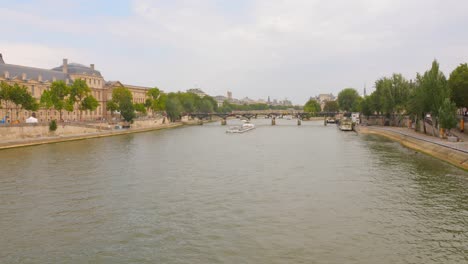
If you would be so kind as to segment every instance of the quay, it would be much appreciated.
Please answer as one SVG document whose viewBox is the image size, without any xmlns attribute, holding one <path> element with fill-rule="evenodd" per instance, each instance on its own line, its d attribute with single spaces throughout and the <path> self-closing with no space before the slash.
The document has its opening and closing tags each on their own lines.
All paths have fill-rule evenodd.
<svg viewBox="0 0 468 264">
<path fill-rule="evenodd" d="M 21 139 L 5 142 L 0 143 L 0 150 L 38 145 L 54 143 L 83 140 L 88 139 L 106 137 L 129 134 L 145 132 L 166 129 L 180 127 L 186 124 L 182 122 L 171 123 L 158 125 L 149 127 L 139 128 L 134 128 L 115 130 L 98 132 L 90 133 L 76 134 L 64 136 L 55 136 L 35 138 L 27 138 Z"/>
<path fill-rule="evenodd" d="M 410 129 L 397 127 L 364 126 L 356 126 L 356 132 L 359 134 L 372 134 L 379 135 L 400 143 L 404 146 L 425 154 L 429 155 L 449 163 L 464 170 L 468 171 L 468 141 L 460 142 L 448 142 L 439 138 L 418 133 Z"/>
</svg>

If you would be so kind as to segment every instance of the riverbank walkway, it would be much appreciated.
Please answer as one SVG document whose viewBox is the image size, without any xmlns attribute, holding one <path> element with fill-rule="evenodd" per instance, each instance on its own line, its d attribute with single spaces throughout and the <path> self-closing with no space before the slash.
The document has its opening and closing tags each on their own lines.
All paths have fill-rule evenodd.
<svg viewBox="0 0 468 264">
<path fill-rule="evenodd" d="M 468 170 L 468 135 L 461 133 L 454 133 L 462 140 L 458 142 L 449 142 L 448 140 L 417 132 L 412 129 L 399 127 L 364 126 L 363 126 L 357 126 L 356 129 L 358 133 L 367 134 L 378 134 L 399 142 L 405 146 L 419 151 L 435 157 L 453 164 L 463 169 Z"/>
<path fill-rule="evenodd" d="M 449 142 L 448 140 L 439 138 L 434 136 L 417 132 L 412 129 L 400 127 L 390 127 L 370 126 L 369 129 L 387 131 L 400 134 L 409 137 L 439 145 L 445 147 L 461 151 L 462 152 L 468 153 L 468 136 L 462 133 L 455 133 L 462 141 L 456 142 Z"/>
<path fill-rule="evenodd" d="M 106 137 L 120 135 L 143 132 L 172 128 L 182 126 L 185 124 L 181 122 L 175 122 L 171 123 L 140 128 L 119 129 L 117 130 L 105 130 L 100 132 L 84 133 L 68 135 L 52 136 L 43 137 L 35 138 L 26 138 L 14 140 L 6 141 L 0 141 L 0 150 L 14 148 L 30 146 L 46 144 L 51 143 L 57 143 L 61 142 L 81 140 L 95 138 Z"/>
</svg>

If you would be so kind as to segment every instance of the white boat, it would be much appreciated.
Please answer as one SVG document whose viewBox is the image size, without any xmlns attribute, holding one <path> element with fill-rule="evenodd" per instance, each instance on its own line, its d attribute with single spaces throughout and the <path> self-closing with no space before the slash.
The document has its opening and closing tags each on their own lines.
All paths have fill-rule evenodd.
<svg viewBox="0 0 468 264">
<path fill-rule="evenodd" d="M 246 123 L 241 126 L 237 126 L 231 127 L 225 132 L 227 133 L 243 133 L 254 129 L 255 127 L 255 125 L 250 123 Z"/>
<path fill-rule="evenodd" d="M 341 119 L 339 123 L 339 129 L 343 131 L 352 131 L 353 129 L 353 124 L 351 119 L 345 118 L 343 119 Z"/>
</svg>

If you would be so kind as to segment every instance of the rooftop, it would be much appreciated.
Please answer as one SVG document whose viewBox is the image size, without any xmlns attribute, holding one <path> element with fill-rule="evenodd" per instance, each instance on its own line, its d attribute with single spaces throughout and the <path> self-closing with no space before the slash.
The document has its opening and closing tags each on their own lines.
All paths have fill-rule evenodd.
<svg viewBox="0 0 468 264">
<path fill-rule="evenodd" d="M 102 77 L 101 73 L 98 71 L 93 69 L 89 66 L 77 63 L 69 63 L 68 65 L 67 63 L 68 73 L 71 74 L 82 74 L 93 75 L 97 76 Z M 63 65 L 62 65 L 52 69 L 52 70 L 62 72 L 63 70 Z"/>
</svg>

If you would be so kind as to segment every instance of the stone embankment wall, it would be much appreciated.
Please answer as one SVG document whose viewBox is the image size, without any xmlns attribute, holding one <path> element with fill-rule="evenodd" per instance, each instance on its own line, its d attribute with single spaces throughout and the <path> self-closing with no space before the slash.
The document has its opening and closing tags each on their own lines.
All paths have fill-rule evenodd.
<svg viewBox="0 0 468 264">
<path fill-rule="evenodd" d="M 429 155 L 452 164 L 460 168 L 468 171 L 468 154 L 432 143 L 423 141 L 389 131 L 377 130 L 373 129 L 370 127 L 358 127 L 358 133 L 363 134 L 374 134 L 383 136 L 400 143 L 407 147 Z"/>
<path fill-rule="evenodd" d="M 138 120 L 134 121 L 134 122 L 131 127 L 134 128 L 144 128 L 162 125 L 165 124 L 170 124 L 169 119 L 165 118 L 160 118 L 156 119 Z"/>
<path fill-rule="evenodd" d="M 59 123 L 56 131 L 50 133 L 48 124 L 25 124 L 5 126 L 0 126 L 0 142 L 4 142 L 28 139 L 34 139 L 50 137 L 58 137 L 78 135 L 102 132 L 111 131 L 114 126 L 106 123 L 91 123 L 87 124 Z M 169 120 L 162 121 L 165 119 L 161 118 L 159 119 L 136 120 L 132 125 L 132 129 L 141 129 L 161 126 L 164 123 L 169 125 Z"/>
<path fill-rule="evenodd" d="M 99 128 L 79 127 L 81 126 L 66 125 L 58 124 L 56 132 L 49 132 L 49 125 L 34 125 L 30 125 L 10 126 L 0 127 L 0 141 L 8 141 L 24 139 L 29 139 L 45 137 L 54 136 L 64 136 L 78 134 L 82 134 L 99 132 L 101 130 Z"/>
</svg>

